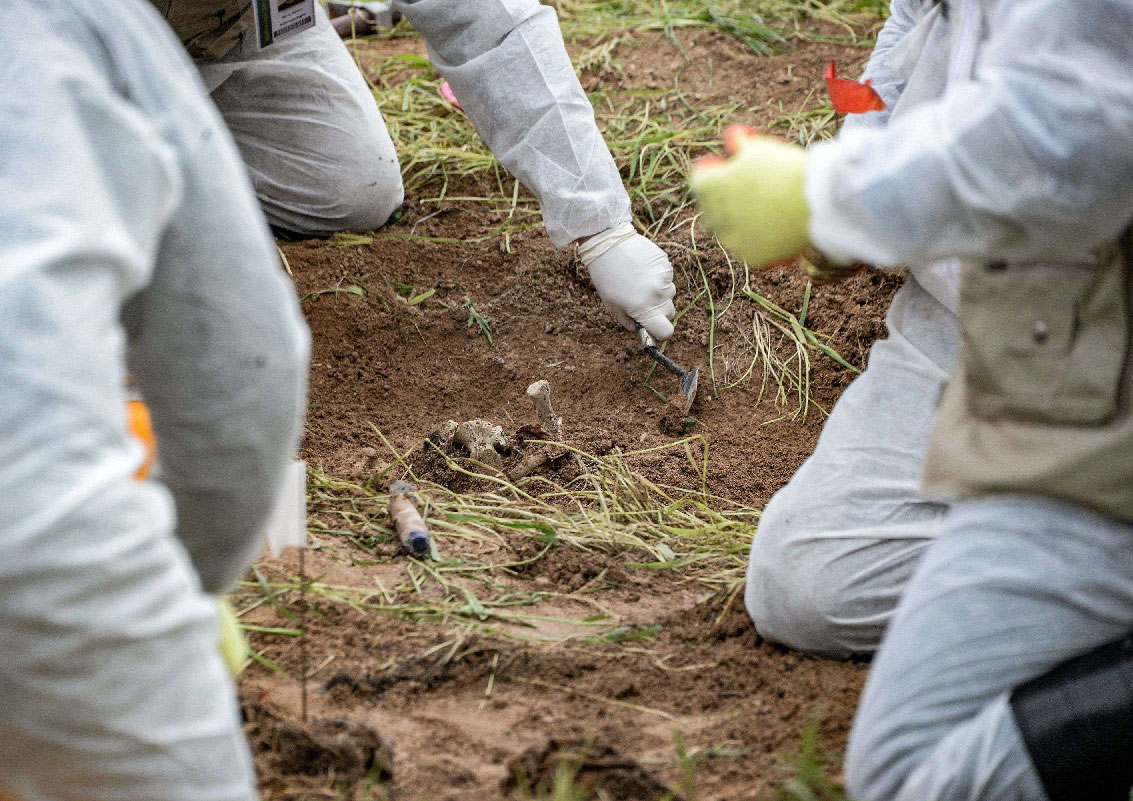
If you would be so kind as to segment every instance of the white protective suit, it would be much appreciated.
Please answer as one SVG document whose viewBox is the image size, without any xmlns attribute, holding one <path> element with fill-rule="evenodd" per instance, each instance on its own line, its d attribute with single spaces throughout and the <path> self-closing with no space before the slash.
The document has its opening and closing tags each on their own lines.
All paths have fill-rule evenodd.
<svg viewBox="0 0 1133 801">
<path fill-rule="evenodd" d="M 538 198 L 548 234 L 557 248 L 604 232 L 613 244 L 582 255 L 606 308 L 630 331 L 638 320 L 659 340 L 672 335 L 672 269 L 662 251 L 640 235 L 618 238 L 618 227 L 631 223 L 630 202 L 613 159 L 595 123 L 593 110 L 574 72 L 553 9 L 532 0 L 397 0 L 393 3 L 425 38 L 431 61 L 453 88 L 464 110 L 498 160 Z M 365 230 L 381 227 L 404 198 L 396 152 L 371 91 L 321 8 L 317 7 L 315 28 L 285 38 L 259 52 L 248 36 L 218 63 L 200 63 L 202 76 L 239 147 L 270 222 L 282 230 L 321 236 L 346 229 Z"/>
<path fill-rule="evenodd" d="M 159 15 L 139 0 L 9 0 L 0 19 L 3 135 L 0 141 L 0 476 L 0 785 L 23 801 L 251 801 L 257 794 L 230 679 L 219 655 L 215 602 L 206 595 L 231 588 L 262 543 L 258 531 L 297 443 L 309 342 L 292 286 L 276 265 L 273 243 L 230 138 L 190 64 Z M 164 464 L 162 482 L 133 480 L 144 450 L 126 431 L 126 366 L 151 410 Z"/>
<path fill-rule="evenodd" d="M 890 337 L 874 345 L 867 368 L 836 403 L 812 457 L 767 506 L 752 548 L 744 601 L 759 631 L 770 640 L 835 657 L 874 651 L 924 547 L 937 536 L 946 507 L 917 496 L 932 415 L 960 344 L 956 318 L 958 273 L 954 258 L 1075 260 L 1083 249 L 1107 243 L 1130 217 L 1127 173 L 1082 173 L 1078 163 L 1104 164 L 1130 147 L 1112 136 L 1113 119 L 1128 112 L 1129 97 L 1103 98 L 1091 92 L 1093 74 L 1129 74 L 1128 30 L 1107 27 L 1108 3 L 1014 2 L 1010 0 L 895 0 L 866 71 L 889 108 L 849 120 L 836 140 L 811 147 L 806 186 L 812 242 L 831 257 L 886 266 L 911 265 L 912 275 L 893 300 L 888 319 Z M 1095 32 L 1076 41 L 1059 35 L 1083 25 Z M 1071 130 L 1061 121 L 1071 111 L 1077 121 Z"/>
<path fill-rule="evenodd" d="M 1127 256 L 1133 201 L 1133 4 L 1128 0 L 955 0 L 918 8 L 914 25 L 888 56 L 886 64 L 909 81 L 885 128 L 849 130 L 834 142 L 814 147 L 806 182 L 813 242 L 834 257 L 888 264 L 911 263 L 917 287 L 932 288 L 915 265 L 950 255 L 965 260 L 965 359 L 937 425 L 933 472 L 946 476 L 963 463 L 941 460 L 942 437 L 961 437 L 957 451 L 988 452 L 975 438 L 994 430 L 1017 463 L 1017 476 L 1030 473 L 1029 459 L 1057 463 L 1058 446 L 1128 427 L 1128 389 L 1124 385 L 1112 420 L 992 412 L 979 406 L 971 377 L 985 335 L 1000 335 L 996 343 L 1004 375 L 1034 355 L 1004 327 L 979 327 L 976 321 L 996 318 L 993 297 L 975 298 L 976 275 L 1014 275 L 1024 314 L 1043 306 L 1025 293 L 1052 295 L 1038 284 L 1068 271 L 1105 270 L 1099 261 Z M 1101 682 L 1083 684 L 1094 693 L 1074 696 L 1060 667 L 1133 632 L 1133 524 L 1082 506 L 1073 495 L 1058 501 L 1059 481 L 1014 484 L 1005 460 L 1002 488 L 989 482 L 954 502 L 905 586 L 877 655 L 851 733 L 845 768 L 848 792 L 861 801 L 1031 801 L 1129 798 L 1128 785 L 1109 795 L 1059 784 L 1085 763 L 1091 771 L 1125 767 L 1131 755 L 1115 750 L 1112 737 L 1129 725 L 1123 693 Z M 1045 703 L 1058 725 L 1037 740 L 1017 705 L 1017 691 L 1053 677 Z M 915 55 L 920 46 L 949 54 L 947 94 L 912 93 L 923 60 Z M 1060 299 L 1073 335 L 1054 346 L 1063 358 L 1091 334 L 1089 313 L 1073 304 Z M 1031 388 L 1007 377 L 1003 393 L 1040 405 Z M 1119 332 L 1094 354 L 1124 358 L 1127 347 Z M 881 421 L 864 409 L 864 436 L 881 430 Z M 1027 342 L 1044 343 L 1043 317 L 1038 318 Z M 1128 684 L 1128 650 L 1123 674 L 1114 683 L 1122 691 Z M 1114 474 L 1093 471 L 1103 487 Z M 966 405 L 953 404 L 955 389 L 963 391 Z M 1125 231 L 1124 253 L 1113 254 Z"/>
<path fill-rule="evenodd" d="M 923 549 L 937 535 L 946 506 L 921 500 L 918 489 L 934 410 L 955 359 L 960 337 L 957 321 L 959 266 L 955 260 L 919 263 L 893 300 L 887 318 L 889 337 L 873 345 L 866 370 L 846 389 L 830 413 L 814 453 L 765 508 L 751 550 L 744 603 L 763 638 L 818 654 L 840 657 L 873 653 Z M 957 18 L 942 19 L 931 0 L 894 0 L 864 74 L 886 103 L 886 111 L 847 115 L 837 141 L 851 140 L 857 130 L 878 128 L 900 120 L 920 103 L 941 95 L 954 68 L 949 39 L 955 35 Z M 814 216 L 817 235 L 837 242 L 850 222 L 837 215 Z M 814 146 L 808 172 L 838 158 L 826 147 Z M 978 41 L 979 30 L 966 26 L 966 49 Z M 895 172 L 895 163 L 885 163 L 886 174 Z"/>
</svg>

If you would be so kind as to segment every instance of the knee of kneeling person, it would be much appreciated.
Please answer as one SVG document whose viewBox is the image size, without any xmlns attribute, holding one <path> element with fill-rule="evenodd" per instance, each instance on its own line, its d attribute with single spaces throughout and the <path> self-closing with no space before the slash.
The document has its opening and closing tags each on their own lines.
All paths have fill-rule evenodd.
<svg viewBox="0 0 1133 801">
<path fill-rule="evenodd" d="M 395 159 L 367 162 L 360 158 L 348 158 L 338 161 L 332 174 L 323 175 L 319 185 L 304 187 L 297 197 L 265 205 L 269 220 L 278 229 L 304 236 L 327 236 L 340 231 L 367 231 L 382 227 L 404 200 L 404 190 L 399 167 Z"/>
<path fill-rule="evenodd" d="M 828 548 L 822 548 L 823 538 L 800 536 L 799 531 L 787 531 L 773 517 L 761 521 L 753 541 L 745 588 L 745 605 L 760 636 L 771 642 L 813 654 L 842 658 L 873 650 L 859 642 L 858 626 L 852 613 L 853 598 L 831 558 Z"/>
<path fill-rule="evenodd" d="M 333 213 L 336 230 L 374 230 L 386 224 L 392 214 L 404 202 L 404 189 L 399 167 L 394 159 L 393 164 L 363 165 L 359 164 L 341 184 L 331 188 L 334 193 L 335 204 Z"/>
<path fill-rule="evenodd" d="M 874 736 L 873 732 L 861 732 L 861 723 L 856 723 L 846 755 L 844 770 L 846 789 L 850 796 L 858 801 L 887 801 L 895 796 L 909 774 L 914 764 L 909 755 L 900 753 L 896 744 L 900 739 L 895 732 L 888 732 L 884 737 Z"/>
</svg>

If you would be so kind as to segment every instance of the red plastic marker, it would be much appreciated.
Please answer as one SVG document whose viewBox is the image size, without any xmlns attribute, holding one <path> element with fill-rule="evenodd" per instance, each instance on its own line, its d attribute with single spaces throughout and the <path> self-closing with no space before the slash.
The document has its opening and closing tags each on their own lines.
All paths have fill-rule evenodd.
<svg viewBox="0 0 1133 801">
<path fill-rule="evenodd" d="M 736 123 L 728 125 L 723 132 L 724 148 L 729 157 L 739 154 L 740 140 L 746 138 L 757 138 L 765 136 L 749 125 Z M 693 163 L 695 167 L 699 168 L 722 164 L 728 160 L 724 157 L 715 155 L 698 157 Z"/>
<path fill-rule="evenodd" d="M 860 82 L 837 77 L 836 70 L 836 62 L 832 60 L 824 73 L 827 90 L 835 111 L 840 114 L 859 113 L 884 110 L 886 105 L 877 92 L 872 88 L 870 80 Z"/>
<path fill-rule="evenodd" d="M 440 93 L 444 99 L 449 102 L 459 110 L 463 110 L 448 82 L 446 81 L 440 85 Z"/>
</svg>

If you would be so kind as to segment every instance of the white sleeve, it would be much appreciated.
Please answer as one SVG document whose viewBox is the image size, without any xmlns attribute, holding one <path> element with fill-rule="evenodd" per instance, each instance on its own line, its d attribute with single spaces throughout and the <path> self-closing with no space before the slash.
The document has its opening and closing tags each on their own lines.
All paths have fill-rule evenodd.
<svg viewBox="0 0 1133 801">
<path fill-rule="evenodd" d="M 170 145 L 156 115 L 145 115 L 104 82 L 62 65 L 63 75 L 13 75 L 28 59 L 13 59 L 4 85 L 37 87 L 2 93 L 0 115 L 8 122 L 0 142 L 0 319 L 5 323 L 0 353 L 0 461 L 0 532 L 14 526 L 34 538 L 46 508 L 58 516 L 50 525 L 117 531 L 126 521 L 152 532 L 169 524 L 168 495 L 131 480 L 141 454 L 125 427 L 125 357 L 153 416 L 164 483 L 173 496 L 177 530 L 208 592 L 228 590 L 263 545 L 259 533 L 297 443 L 304 396 L 307 337 L 292 286 L 278 269 L 267 230 L 231 143 L 219 126 L 202 122 L 195 153 Z"/>
<path fill-rule="evenodd" d="M 44 32 L 18 3 L 8 24 L 0 23 L 4 56 L 0 74 L 0 257 L 0 475 L 0 746 L 1 782 L 17 797 L 68 800 L 250 798 L 251 771 L 217 651 L 213 612 L 173 535 L 173 503 L 157 483 L 134 481 L 143 450 L 126 432 L 121 303 L 145 285 L 183 187 L 174 156 L 148 118 L 126 102 L 100 76 L 98 59 L 84 57 L 79 36 L 49 42 L 36 37 Z M 16 36 L 44 56 L 28 55 Z"/>
<path fill-rule="evenodd" d="M 202 528 L 218 538 L 241 536 L 243 507 L 219 495 L 211 517 L 186 515 L 185 488 L 226 478 L 228 495 L 263 495 L 260 482 L 236 483 L 232 474 L 168 482 L 179 507 L 161 482 L 134 480 L 143 449 L 126 431 L 124 350 L 161 355 L 137 336 L 163 328 L 186 346 L 179 357 L 205 366 L 248 328 L 203 325 L 208 311 L 164 318 L 138 300 L 167 293 L 177 260 L 196 251 L 197 261 L 181 261 L 187 284 L 200 263 L 241 276 L 237 258 L 262 276 L 271 268 L 270 242 L 232 147 L 177 44 L 155 12 L 135 0 L 70 0 L 66 3 L 9 0 L 0 28 L 0 234 L 0 616 L 0 783 L 17 798 L 68 801 L 250 801 L 256 797 L 253 770 L 232 689 L 217 648 L 215 605 L 201 593 L 201 577 L 213 589 L 243 568 L 247 547 L 196 548 Z M 182 466 L 204 471 L 248 464 L 225 452 L 212 458 L 185 458 L 197 436 L 204 451 L 229 422 L 219 399 L 193 410 L 199 422 L 170 414 L 182 376 L 176 362 L 155 362 L 142 387 L 160 425 L 158 449 Z M 244 284 L 245 301 L 220 295 L 235 314 L 279 301 L 277 286 L 268 275 L 265 290 Z M 246 222 L 255 246 L 232 251 L 231 234 Z M 279 469 L 272 461 L 291 441 L 260 454 L 260 474 Z M 292 349 L 295 342 L 281 338 L 260 346 L 269 354 Z M 174 532 L 182 534 L 195 561 L 216 572 L 196 572 Z M 128 335 L 122 317 L 127 306 L 150 319 L 134 319 Z M 185 165 L 194 145 L 207 172 Z M 293 412 L 297 387 L 278 400 Z M 238 403 L 231 424 L 249 423 Z M 202 294 L 215 278 L 201 270 Z M 236 364 L 254 384 L 256 373 Z"/>
<path fill-rule="evenodd" d="M 861 80 L 868 80 L 887 106 L 884 110 L 846 115 L 842 124 L 841 131 L 852 130 L 861 127 L 881 126 L 886 123 L 905 86 L 905 80 L 890 69 L 887 62 L 890 51 L 918 22 L 927 4 L 921 0 L 891 0 L 890 15 L 880 31 Z"/>
<path fill-rule="evenodd" d="M 182 145 L 183 200 L 165 232 L 150 282 L 123 307 L 129 369 L 152 413 L 162 480 L 175 498 L 178 536 L 186 547 L 207 592 L 229 591 L 264 548 L 263 528 L 298 446 L 304 412 L 309 336 L 292 283 L 279 266 L 274 244 L 235 148 L 212 108 L 205 108 L 209 121 L 200 135 Z"/>
<path fill-rule="evenodd" d="M 812 213 L 809 232 L 815 245 L 836 259 L 882 265 L 921 264 L 949 257 L 1019 259 L 1074 255 L 1112 242 L 1133 218 L 1133 74 L 1129 69 L 1133 5 L 1127 0 L 997 2 L 987 21 L 990 34 L 972 80 L 952 85 L 940 100 L 921 104 L 882 130 L 858 129 L 812 147 L 805 190 Z"/>
<path fill-rule="evenodd" d="M 97 532 L 135 525 L 135 505 L 147 506 L 152 527 L 169 515 L 131 479 L 142 454 L 126 433 L 123 354 L 124 336 L 118 320 L 122 302 L 147 284 L 161 238 L 182 191 L 173 155 L 146 120 L 95 78 L 61 64 L 57 68 L 12 56 L 0 73 L 8 90 L 0 94 L 0 269 L 0 481 L 0 531 L 9 544 L 23 542 L 32 554 L 37 541 L 70 527 Z M 0 584 L 4 579 L 5 558 L 0 558 Z"/>
<path fill-rule="evenodd" d="M 559 247 L 631 219 L 629 199 L 616 166 L 596 124 L 593 109 L 574 72 L 553 9 L 534 0 L 397 0 L 397 6 L 426 40 L 431 61 L 450 84 L 466 113 L 500 162 L 539 199 L 548 236 Z"/>
</svg>

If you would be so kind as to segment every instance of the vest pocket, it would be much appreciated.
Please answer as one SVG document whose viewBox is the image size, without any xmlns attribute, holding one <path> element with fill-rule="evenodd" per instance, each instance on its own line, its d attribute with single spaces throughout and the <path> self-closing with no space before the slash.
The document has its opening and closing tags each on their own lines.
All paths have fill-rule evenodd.
<svg viewBox="0 0 1133 801">
<path fill-rule="evenodd" d="M 1058 262 L 970 265 L 965 268 L 961 291 L 961 321 L 964 332 L 963 357 L 969 411 L 978 418 L 1038 423 L 1096 425 L 1112 419 L 1118 412 L 1123 373 L 1129 342 L 1123 262 L 1117 247 L 1100 259 L 1092 256 Z"/>
</svg>

